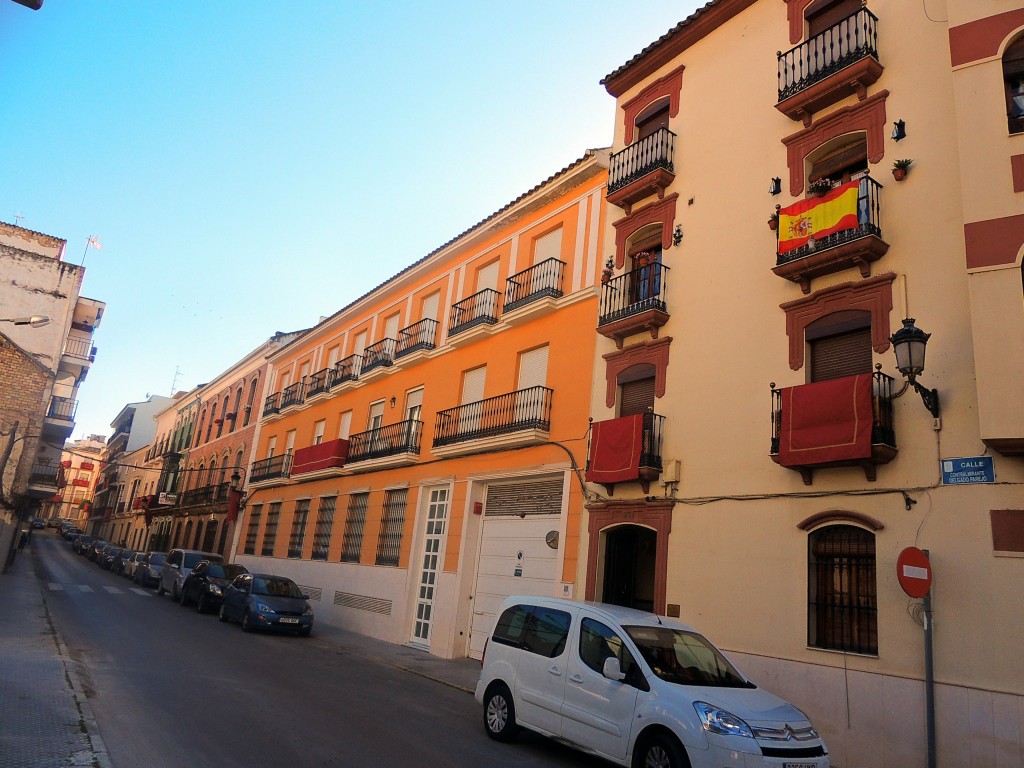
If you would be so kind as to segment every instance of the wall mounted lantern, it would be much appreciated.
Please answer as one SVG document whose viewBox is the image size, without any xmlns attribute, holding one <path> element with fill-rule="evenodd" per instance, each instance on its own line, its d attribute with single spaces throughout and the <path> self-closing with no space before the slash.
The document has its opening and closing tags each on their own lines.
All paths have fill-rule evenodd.
<svg viewBox="0 0 1024 768">
<path fill-rule="evenodd" d="M 908 379 L 902 390 L 894 396 L 899 398 L 910 386 L 920 395 L 925 406 L 935 419 L 940 417 L 939 395 L 936 389 L 926 389 L 917 382 L 916 377 L 924 371 L 926 347 L 930 334 L 915 327 L 915 318 L 907 318 L 903 320 L 903 327 L 890 337 L 897 360 L 897 370 Z"/>
<path fill-rule="evenodd" d="M 906 135 L 905 121 L 901 119 L 894 122 L 894 127 L 891 136 L 892 140 L 897 142 L 905 138 L 907 134 Z"/>
<path fill-rule="evenodd" d="M 677 224 L 673 232 L 672 238 L 673 246 L 679 246 L 682 241 L 683 237 L 683 230 L 681 225 Z"/>
<path fill-rule="evenodd" d="M 769 189 L 769 194 L 774 196 L 775 195 L 781 194 L 782 188 L 782 183 L 780 177 L 772 177 Z"/>
</svg>

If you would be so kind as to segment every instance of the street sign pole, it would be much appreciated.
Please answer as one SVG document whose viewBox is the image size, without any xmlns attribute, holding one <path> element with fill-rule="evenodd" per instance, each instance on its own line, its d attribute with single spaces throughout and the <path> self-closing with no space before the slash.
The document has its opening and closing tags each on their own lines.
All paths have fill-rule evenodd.
<svg viewBox="0 0 1024 768">
<path fill-rule="evenodd" d="M 930 588 L 923 598 L 924 622 L 924 648 L 926 699 L 927 768 L 936 768 L 936 745 L 935 722 L 933 649 L 932 640 L 932 602 Z M 929 550 L 923 550 L 925 556 L 929 557 Z"/>
</svg>

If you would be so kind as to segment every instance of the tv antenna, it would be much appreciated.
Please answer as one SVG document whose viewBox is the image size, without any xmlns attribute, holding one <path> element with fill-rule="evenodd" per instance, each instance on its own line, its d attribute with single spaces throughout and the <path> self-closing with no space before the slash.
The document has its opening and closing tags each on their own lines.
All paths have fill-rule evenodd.
<svg viewBox="0 0 1024 768">
<path fill-rule="evenodd" d="M 178 381 L 181 376 L 181 372 L 180 367 L 176 365 L 175 371 L 172 383 L 170 394 L 172 398 L 177 388 Z"/>
</svg>

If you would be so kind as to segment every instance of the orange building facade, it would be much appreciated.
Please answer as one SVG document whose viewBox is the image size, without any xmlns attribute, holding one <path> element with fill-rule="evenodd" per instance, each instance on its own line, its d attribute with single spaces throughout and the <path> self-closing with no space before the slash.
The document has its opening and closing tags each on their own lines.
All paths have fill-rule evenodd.
<svg viewBox="0 0 1024 768">
<path fill-rule="evenodd" d="M 245 478 L 248 490 L 234 545 L 234 559 L 252 570 L 289 575 L 311 596 L 318 620 L 394 642 L 411 643 L 443 657 L 479 656 L 501 600 L 511 592 L 577 596 L 576 576 L 597 300 L 601 266 L 606 152 L 593 151 L 335 314 L 271 357 L 269 396 L 263 402 L 255 458 Z"/>
</svg>

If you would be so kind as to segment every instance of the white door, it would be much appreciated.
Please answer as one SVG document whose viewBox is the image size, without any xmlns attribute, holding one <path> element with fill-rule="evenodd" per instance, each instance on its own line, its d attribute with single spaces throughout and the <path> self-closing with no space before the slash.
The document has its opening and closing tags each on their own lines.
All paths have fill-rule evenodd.
<svg viewBox="0 0 1024 768">
<path fill-rule="evenodd" d="M 502 601 L 511 594 L 554 596 L 560 595 L 562 557 L 560 544 L 555 548 L 548 544 L 549 535 L 560 532 L 563 483 L 562 475 L 555 478 L 507 484 L 496 484 L 489 487 L 485 504 L 473 607 L 469 654 L 473 658 L 481 658 L 485 641 L 493 630 Z"/>
<path fill-rule="evenodd" d="M 415 616 L 412 637 L 412 642 L 429 646 L 432 617 L 437 578 L 441 569 L 441 557 L 448 513 L 448 487 L 430 489 L 426 520 L 423 553 L 419 585 L 415 603 Z"/>
</svg>

